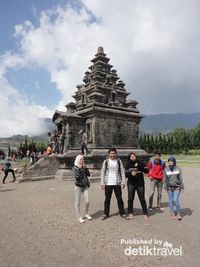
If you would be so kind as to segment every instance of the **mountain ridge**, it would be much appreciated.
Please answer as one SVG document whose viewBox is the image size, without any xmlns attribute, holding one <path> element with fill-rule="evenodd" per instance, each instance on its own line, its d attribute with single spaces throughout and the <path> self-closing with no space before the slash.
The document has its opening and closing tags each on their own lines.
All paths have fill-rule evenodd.
<svg viewBox="0 0 200 267">
<path fill-rule="evenodd" d="M 191 113 L 187 114 L 183 113 L 177 113 L 167 114 L 163 113 L 159 114 L 147 115 L 143 118 L 140 124 L 140 131 L 144 133 L 159 133 L 157 132 L 165 133 L 169 132 L 174 129 L 179 127 L 184 128 L 191 129 L 196 127 L 200 122 L 200 112 L 195 112 L 197 113 Z"/>
</svg>

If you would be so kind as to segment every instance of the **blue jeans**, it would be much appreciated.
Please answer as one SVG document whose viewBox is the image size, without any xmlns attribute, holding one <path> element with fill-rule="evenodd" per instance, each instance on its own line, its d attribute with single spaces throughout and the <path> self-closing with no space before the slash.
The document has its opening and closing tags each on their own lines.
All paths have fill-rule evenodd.
<svg viewBox="0 0 200 267">
<path fill-rule="evenodd" d="M 178 190 L 174 190 L 174 191 L 169 190 L 168 193 L 169 202 L 169 206 L 171 213 L 173 213 L 177 212 L 177 214 L 180 214 L 180 207 L 179 200 L 180 192 L 182 191 Z"/>
</svg>

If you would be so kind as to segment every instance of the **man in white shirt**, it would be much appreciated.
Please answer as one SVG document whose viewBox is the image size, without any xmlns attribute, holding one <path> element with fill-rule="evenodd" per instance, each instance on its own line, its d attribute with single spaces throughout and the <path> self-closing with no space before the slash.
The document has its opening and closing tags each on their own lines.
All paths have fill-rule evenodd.
<svg viewBox="0 0 200 267">
<path fill-rule="evenodd" d="M 122 190 L 120 189 L 124 189 L 125 185 L 125 177 L 124 168 L 122 162 L 118 157 L 117 159 L 117 152 L 115 148 L 111 148 L 108 152 L 108 159 L 104 160 L 102 167 L 101 174 L 101 188 L 106 191 L 105 192 L 104 211 L 104 215 L 102 216 L 102 220 L 103 220 L 109 217 L 110 207 L 110 202 L 113 190 L 117 199 L 118 206 L 120 215 L 122 218 L 126 218 L 124 209 L 124 205 L 122 197 Z"/>
</svg>

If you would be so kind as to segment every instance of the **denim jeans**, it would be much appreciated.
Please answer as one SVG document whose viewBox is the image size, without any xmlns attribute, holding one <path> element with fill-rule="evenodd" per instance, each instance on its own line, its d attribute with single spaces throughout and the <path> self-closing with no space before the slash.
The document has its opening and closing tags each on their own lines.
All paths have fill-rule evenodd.
<svg viewBox="0 0 200 267">
<path fill-rule="evenodd" d="M 174 191 L 169 190 L 168 193 L 169 202 L 169 206 L 171 213 L 175 213 L 180 214 L 180 207 L 179 200 L 180 192 L 182 191 L 178 190 L 174 190 Z"/>
<path fill-rule="evenodd" d="M 157 207 L 160 207 L 161 203 L 162 194 L 163 182 L 159 180 L 155 179 L 151 179 L 150 182 L 150 189 L 149 204 L 149 208 L 152 208 L 153 204 L 153 199 L 155 191 L 156 186 L 157 188 Z"/>
<path fill-rule="evenodd" d="M 81 217 L 80 208 L 80 201 L 81 195 L 82 193 L 84 198 L 85 204 L 85 214 L 87 214 L 89 209 L 89 203 L 88 188 L 82 188 L 75 185 L 75 209 L 77 217 L 79 218 Z"/>
<path fill-rule="evenodd" d="M 122 198 L 122 195 L 121 186 L 115 185 L 114 186 L 110 185 L 106 185 L 105 188 L 105 193 L 104 210 L 104 214 L 107 216 L 109 216 L 110 208 L 110 202 L 113 190 L 114 190 L 115 195 L 117 199 L 118 209 L 119 207 L 119 212 L 121 216 L 125 214 L 124 205 Z"/>
<path fill-rule="evenodd" d="M 138 197 L 140 201 L 142 207 L 143 213 L 144 215 L 148 215 L 146 202 L 145 197 L 145 187 L 143 186 L 137 186 L 133 184 L 129 183 L 127 184 L 128 192 L 128 214 L 133 213 L 133 204 L 135 196 L 135 191 L 137 191 Z"/>
</svg>

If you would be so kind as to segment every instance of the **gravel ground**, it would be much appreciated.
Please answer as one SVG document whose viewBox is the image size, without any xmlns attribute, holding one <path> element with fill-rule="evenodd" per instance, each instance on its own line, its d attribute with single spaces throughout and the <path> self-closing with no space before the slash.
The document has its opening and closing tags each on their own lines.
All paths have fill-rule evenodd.
<svg viewBox="0 0 200 267">
<path fill-rule="evenodd" d="M 80 225 L 75 216 L 74 205 L 74 195 L 73 182 L 69 181 L 62 182 L 57 180 L 21 183 L 10 183 L 11 178 L 7 179 L 7 184 L 0 184 L 0 267 L 36 267 L 40 266 L 57 267 L 85 266 L 89 267 L 98 266 L 174 266 L 199 266 L 200 257 L 199 252 L 200 235 L 199 212 L 200 179 L 199 174 L 200 168 L 193 169 L 188 167 L 183 169 L 183 175 L 185 186 L 185 190 L 180 199 L 183 217 L 183 221 L 172 220 L 169 215 L 166 192 L 163 192 L 163 201 L 164 211 L 151 211 L 149 221 L 144 221 L 137 195 L 135 202 L 135 218 L 130 221 L 122 219 L 118 213 L 115 196 L 112 197 L 111 210 L 111 217 L 104 221 L 99 220 L 103 212 L 104 193 L 100 188 L 99 183 L 92 183 L 90 190 L 90 210 L 93 220 Z M 172 244 L 173 248 L 182 248 L 182 256 L 163 256 L 125 255 L 125 250 L 134 249 L 138 251 L 140 247 L 151 247 L 162 248 L 165 241 Z M 123 192 L 125 207 L 127 207 L 127 187 Z M 146 196 L 148 196 L 149 182 L 146 178 Z M 121 244 L 122 239 L 131 242 L 131 244 Z M 153 243 L 147 245 L 141 243 L 149 241 Z M 162 241 L 162 245 L 156 244 L 158 240 Z M 139 241 L 140 244 L 132 244 Z"/>
</svg>

